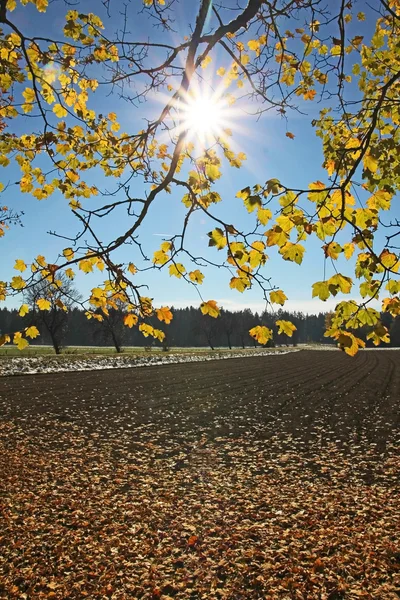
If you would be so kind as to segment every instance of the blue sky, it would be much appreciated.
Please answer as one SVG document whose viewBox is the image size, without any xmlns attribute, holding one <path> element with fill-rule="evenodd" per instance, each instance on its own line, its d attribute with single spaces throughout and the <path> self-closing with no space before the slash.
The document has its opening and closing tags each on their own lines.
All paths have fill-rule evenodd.
<svg viewBox="0 0 400 600">
<path fill-rule="evenodd" d="M 306 188 L 310 182 L 320 179 L 326 182 L 326 173 L 321 165 L 323 161 L 321 143 L 311 125 L 311 120 L 317 117 L 321 106 L 315 102 L 303 103 L 300 108 L 308 114 L 290 113 L 288 122 L 272 112 L 266 113 L 258 121 L 242 112 L 233 118 L 240 125 L 234 136 L 236 149 L 246 153 L 247 159 L 240 170 L 225 165 L 222 177 L 214 188 L 222 195 L 223 203 L 215 212 L 227 217 L 239 228 L 254 222 L 254 215 L 250 218 L 241 200 L 235 198 L 237 191 L 244 187 L 276 177 L 289 187 Z M 55 262 L 59 252 L 70 244 L 48 234 L 49 230 L 67 236 L 76 232 L 77 222 L 69 210 L 67 201 L 58 193 L 45 200 L 39 201 L 29 195 L 20 193 L 18 186 L 10 186 L 2 196 L 0 202 L 18 211 L 23 211 L 23 228 L 13 226 L 0 241 L 0 279 L 7 280 L 17 273 L 12 268 L 16 257 L 28 263 L 38 254 L 44 254 L 50 262 Z M 284 290 L 289 299 L 285 307 L 306 312 L 328 311 L 337 303 L 338 297 L 325 303 L 311 298 L 311 284 L 324 278 L 324 259 L 320 239 L 307 239 L 305 258 L 301 266 L 283 261 L 274 247 L 268 250 L 269 259 L 263 273 L 271 279 L 271 283 Z M 172 194 L 159 195 L 140 233 L 140 239 L 145 253 L 150 259 L 164 238 L 180 231 L 185 209 L 181 202 L 183 191 L 175 188 Z M 202 268 L 206 278 L 200 289 L 204 299 L 214 298 L 227 308 L 236 309 L 247 306 L 256 310 L 263 310 L 262 292 L 256 287 L 242 294 L 229 289 L 230 273 L 213 268 Z M 151 295 L 157 305 L 166 304 L 180 306 L 199 303 L 199 298 L 193 286 L 169 276 L 166 270 L 148 272 L 136 275 L 139 282 L 149 286 L 143 295 Z M 123 130 L 132 133 L 143 127 L 143 119 L 156 117 L 162 106 L 160 97 L 135 108 L 114 97 L 95 93 L 89 105 L 99 112 L 116 111 Z M 15 21 L 24 32 L 37 35 L 51 27 L 52 35 L 61 39 L 65 8 L 64 2 L 54 2 L 45 16 L 39 15 L 33 7 L 27 6 L 16 15 Z M 187 234 L 189 249 L 194 253 L 212 259 L 222 259 L 214 249 L 209 249 L 207 234 L 215 226 L 198 210 L 192 218 Z M 105 220 L 99 220 L 97 231 L 104 242 L 124 232 L 129 226 L 126 214 L 120 212 Z M 131 2 L 132 16 L 129 27 L 132 39 L 149 37 L 153 41 L 160 31 L 153 28 L 145 15 L 133 18 L 134 10 Z M 89 290 L 104 279 L 99 271 L 96 275 L 77 274 L 75 284 L 84 296 L 89 295 Z M 194 22 L 194 14 L 185 14 L 181 4 L 181 12 L 174 27 L 179 31 L 171 36 L 174 42 L 182 37 L 182 23 Z M 86 12 L 93 11 L 104 17 L 104 8 L 101 2 L 84 1 L 73 7 Z M 135 246 L 127 246 L 118 252 L 118 261 L 138 263 Z M 18 181 L 20 177 L 18 169 L 10 166 L 5 173 L 0 171 L 4 183 Z M 84 180 L 89 184 L 102 182 L 111 188 L 116 182 L 94 173 Z M 131 193 L 142 197 L 148 188 L 139 180 L 133 181 Z M 33 127 L 33 120 L 23 116 L 17 124 L 18 130 L 29 132 Z M 350 276 L 348 262 L 338 260 L 337 269 Z M 116 25 L 116 16 L 109 23 L 103 18 L 111 35 Z M 335 273 L 332 264 L 325 264 L 327 278 Z M 214 68 L 222 65 L 214 58 L 213 66 L 207 67 L 211 76 Z M 20 298 L 7 301 L 8 306 L 20 305 Z M 295 135 L 294 141 L 285 136 L 287 129 Z M 183 257 L 182 261 L 190 271 L 190 262 Z M 358 3 L 356 9 L 364 9 L 363 3 Z M 356 26 L 351 34 L 359 33 Z M 115 3 L 110 4 L 115 11 Z"/>
</svg>

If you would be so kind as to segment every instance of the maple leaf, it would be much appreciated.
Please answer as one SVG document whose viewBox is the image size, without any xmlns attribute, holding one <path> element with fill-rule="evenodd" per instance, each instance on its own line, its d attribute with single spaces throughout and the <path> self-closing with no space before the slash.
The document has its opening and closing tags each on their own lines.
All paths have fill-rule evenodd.
<svg viewBox="0 0 400 600">
<path fill-rule="evenodd" d="M 91 260 L 86 259 L 82 259 L 78 264 L 80 271 L 81 269 L 84 273 L 88 273 L 93 272 L 93 264 L 91 261 Z"/>
<path fill-rule="evenodd" d="M 36 300 L 36 303 L 39 309 L 43 311 L 49 311 L 51 308 L 51 304 L 49 300 L 43 298 Z"/>
<path fill-rule="evenodd" d="M 170 276 L 176 276 L 174 277 L 181 278 L 186 272 L 186 270 L 182 263 L 177 263 L 175 264 L 171 264 L 169 268 L 169 272 Z"/>
<path fill-rule="evenodd" d="M 328 282 L 326 281 L 322 281 L 318 282 L 315 282 L 312 286 L 312 297 L 319 297 L 320 299 L 324 301 L 328 299 L 330 295 L 329 286 Z"/>
<path fill-rule="evenodd" d="M 162 265 L 169 261 L 169 257 L 163 250 L 159 250 L 154 252 L 153 259 L 153 263 L 157 265 Z"/>
<path fill-rule="evenodd" d="M 323 247 L 325 254 L 326 257 L 329 257 L 335 260 L 339 257 L 340 253 L 344 250 L 342 248 L 337 242 L 333 241 Z"/>
<path fill-rule="evenodd" d="M 73 259 L 74 257 L 74 252 L 72 248 L 66 248 L 63 250 L 63 254 L 66 259 L 67 260 L 69 261 Z"/>
<path fill-rule="evenodd" d="M 279 253 L 283 255 L 284 260 L 295 262 L 300 265 L 302 261 L 305 250 L 304 246 L 299 244 L 295 244 L 288 242 L 280 248 Z"/>
<path fill-rule="evenodd" d="M 189 277 L 191 281 L 198 284 L 202 284 L 204 279 L 204 274 L 202 273 L 197 269 L 197 270 L 189 272 Z"/>
<path fill-rule="evenodd" d="M 20 290 L 26 287 L 26 282 L 19 276 L 14 276 L 11 281 L 11 287 L 16 290 Z"/>
<path fill-rule="evenodd" d="M 9 335 L 5 334 L 0 336 L 0 346 L 2 346 L 8 343 L 10 343 L 11 339 Z"/>
<path fill-rule="evenodd" d="M 272 330 L 264 326 L 256 326 L 249 330 L 249 332 L 250 336 L 254 338 L 257 342 L 263 345 L 264 345 L 271 339 L 272 339 L 273 334 Z"/>
<path fill-rule="evenodd" d="M 129 263 L 128 266 L 128 270 L 132 275 L 133 273 L 133 275 L 137 273 L 137 269 L 135 265 L 133 263 Z"/>
<path fill-rule="evenodd" d="M 283 306 L 285 302 L 288 298 L 287 297 L 282 290 L 276 290 L 278 291 L 274 291 L 270 292 L 270 299 L 271 303 L 279 304 Z"/>
<path fill-rule="evenodd" d="M 378 167 L 378 163 L 377 159 L 372 156 L 371 154 L 366 154 L 368 155 L 364 156 L 363 162 L 365 169 L 367 169 L 372 172 L 370 173 L 374 173 L 377 171 Z"/>
<path fill-rule="evenodd" d="M 316 90 L 312 89 L 308 90 L 303 94 L 303 96 L 304 100 L 311 100 L 311 101 L 315 98 L 316 94 Z"/>
<path fill-rule="evenodd" d="M 61 118 L 66 117 L 68 113 L 66 109 L 61 105 L 57 103 L 53 108 L 53 111 L 55 115 L 59 118 Z"/>
<path fill-rule="evenodd" d="M 216 318 L 220 315 L 220 310 L 217 305 L 216 301 L 212 300 L 208 300 L 210 301 L 204 302 L 200 305 L 201 312 L 205 315 L 209 315 L 214 318 Z"/>
<path fill-rule="evenodd" d="M 207 234 L 210 239 L 209 242 L 209 246 L 216 246 L 218 250 L 219 250 L 223 249 L 226 245 L 227 243 L 227 239 L 223 232 L 221 228 L 216 228 Z"/>
<path fill-rule="evenodd" d="M 167 324 L 169 324 L 173 318 L 173 315 L 169 307 L 164 306 L 159 309 L 156 309 L 157 318 L 161 321 L 163 321 Z"/>
<path fill-rule="evenodd" d="M 342 275 L 342 274 L 338 273 L 329 279 L 328 282 L 329 290 L 331 294 L 336 295 L 340 291 L 345 294 L 350 293 L 352 285 L 352 280 L 348 277 Z"/>
<path fill-rule="evenodd" d="M 20 271 L 20 272 L 24 272 L 27 268 L 27 266 L 23 260 L 19 259 L 18 258 L 15 262 L 15 264 L 14 269 Z"/>
<path fill-rule="evenodd" d="M 39 330 L 35 327 L 37 326 L 31 326 L 25 329 L 25 335 L 30 338 L 33 339 L 39 336 L 40 335 Z"/>
<path fill-rule="evenodd" d="M 297 327 L 289 321 L 283 320 L 277 320 L 275 324 L 279 327 L 278 332 L 280 334 L 285 334 L 289 337 L 292 337 L 293 333 L 297 330 Z"/>
<path fill-rule="evenodd" d="M 365 348 L 365 342 L 351 333 L 346 331 L 338 331 L 336 336 L 334 336 L 338 343 L 339 348 L 343 351 L 350 356 L 355 356 L 360 348 Z"/>
<path fill-rule="evenodd" d="M 130 313 L 124 316 L 124 325 L 129 326 L 127 327 L 131 328 L 137 324 L 138 320 L 138 316 L 132 313 Z"/>
<path fill-rule="evenodd" d="M 291 139 L 294 139 L 295 137 L 295 135 L 294 134 L 290 132 L 286 132 L 285 136 Z"/>
<path fill-rule="evenodd" d="M 250 288 L 250 282 L 248 278 L 238 277 L 232 277 L 230 281 L 230 285 L 231 289 L 235 289 L 240 292 L 243 293 L 249 286 Z"/>
<path fill-rule="evenodd" d="M 27 339 L 22 337 L 22 333 L 20 332 L 16 332 L 13 337 L 13 343 L 17 346 L 18 350 L 22 350 L 27 347 L 30 343 L 26 340 Z"/>
<path fill-rule="evenodd" d="M 19 315 L 22 317 L 24 317 L 29 311 L 30 310 L 28 305 L 26 304 L 22 304 L 19 310 Z"/>
<path fill-rule="evenodd" d="M 262 225 L 266 225 L 268 221 L 272 218 L 272 213 L 270 209 L 265 209 L 260 207 L 257 212 L 257 217 L 260 222 Z"/>
</svg>

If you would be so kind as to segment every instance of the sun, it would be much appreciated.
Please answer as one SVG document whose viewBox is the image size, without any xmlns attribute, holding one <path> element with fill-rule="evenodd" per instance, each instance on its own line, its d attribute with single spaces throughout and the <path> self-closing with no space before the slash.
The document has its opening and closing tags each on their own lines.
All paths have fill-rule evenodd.
<svg viewBox="0 0 400 600">
<path fill-rule="evenodd" d="M 222 97 L 218 93 L 210 94 L 201 90 L 196 90 L 196 92 L 190 95 L 186 95 L 185 99 L 180 102 L 179 108 L 181 124 L 180 129 L 187 132 L 188 138 L 199 140 L 202 145 L 210 144 L 222 136 L 224 131 L 229 125 L 229 107 Z"/>
</svg>

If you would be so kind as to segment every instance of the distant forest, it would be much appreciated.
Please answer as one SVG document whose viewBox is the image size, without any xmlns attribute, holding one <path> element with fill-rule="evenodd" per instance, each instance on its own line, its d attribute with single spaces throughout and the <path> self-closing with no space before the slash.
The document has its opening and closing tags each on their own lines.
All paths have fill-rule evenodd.
<svg viewBox="0 0 400 600">
<path fill-rule="evenodd" d="M 146 320 L 167 333 L 163 344 L 150 338 L 145 338 L 135 327 L 130 329 L 123 324 L 124 312 L 111 309 L 109 315 L 104 317 L 103 322 L 87 318 L 81 309 L 73 308 L 66 313 L 58 309 L 47 311 L 32 311 L 24 317 L 20 317 L 17 310 L 4 308 L 0 309 L 0 333 L 14 331 L 34 324 L 40 329 L 41 335 L 31 343 L 53 345 L 57 353 L 62 347 L 75 346 L 114 346 L 118 352 L 128 346 L 159 346 L 165 349 L 176 347 L 202 347 L 207 346 L 213 349 L 219 347 L 236 348 L 254 347 L 259 345 L 248 335 L 248 330 L 257 325 L 265 325 L 274 330 L 274 338 L 268 345 L 296 345 L 300 343 L 333 343 L 330 339 L 324 337 L 324 333 L 330 313 L 321 313 L 314 315 L 280 310 L 273 314 L 265 312 L 260 314 L 247 309 L 235 312 L 222 309 L 220 317 L 216 319 L 202 315 L 199 309 L 193 307 L 173 309 L 173 321 L 168 325 L 151 318 Z M 400 347 L 400 317 L 393 319 L 388 313 L 383 313 L 381 318 L 391 334 L 391 346 Z M 277 318 L 292 321 L 297 328 L 292 338 L 277 333 L 274 323 Z M 368 328 L 357 329 L 357 335 L 371 345 L 366 339 Z"/>
</svg>

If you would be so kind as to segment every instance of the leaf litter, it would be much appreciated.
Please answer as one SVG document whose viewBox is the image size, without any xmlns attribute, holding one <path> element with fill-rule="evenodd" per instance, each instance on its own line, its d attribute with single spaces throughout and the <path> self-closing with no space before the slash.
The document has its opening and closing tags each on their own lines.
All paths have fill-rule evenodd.
<svg viewBox="0 0 400 600">
<path fill-rule="evenodd" d="M 209 363 L 160 366 L 142 370 L 105 371 L 4 378 L 0 398 L 0 459 L 2 515 L 0 519 L 0 597 L 31 599 L 52 598 L 177 599 L 394 599 L 400 596 L 399 420 L 400 388 L 400 353 L 367 352 L 353 359 L 340 354 L 310 352 Z"/>
</svg>

